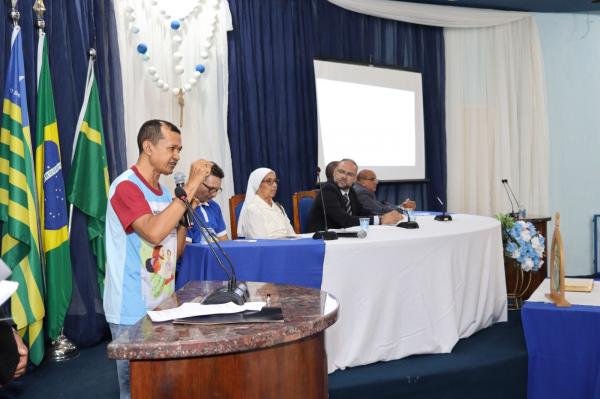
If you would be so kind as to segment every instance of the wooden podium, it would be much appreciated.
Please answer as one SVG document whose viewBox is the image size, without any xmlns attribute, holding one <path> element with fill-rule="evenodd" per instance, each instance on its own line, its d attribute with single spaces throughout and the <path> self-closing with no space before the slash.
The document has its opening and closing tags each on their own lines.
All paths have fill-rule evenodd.
<svg viewBox="0 0 600 399">
<path fill-rule="evenodd" d="M 282 306 L 285 322 L 215 325 L 176 325 L 169 322 L 153 324 L 147 316 L 110 344 L 107 349 L 109 358 L 130 360 L 132 398 L 324 398 L 328 396 L 326 355 L 324 345 L 324 330 L 336 321 L 338 308 L 336 300 L 323 291 L 303 287 L 265 283 L 248 282 L 251 301 L 265 301 L 269 293 L 272 306 Z M 222 286 L 222 282 L 192 281 L 157 308 L 164 309 L 179 306 L 182 302 L 198 301 L 207 294 Z"/>
</svg>

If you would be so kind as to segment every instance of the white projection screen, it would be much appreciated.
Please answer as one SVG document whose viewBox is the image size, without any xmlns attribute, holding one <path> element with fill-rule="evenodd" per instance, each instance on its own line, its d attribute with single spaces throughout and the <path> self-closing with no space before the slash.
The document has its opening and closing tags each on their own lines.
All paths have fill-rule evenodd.
<svg viewBox="0 0 600 399">
<path fill-rule="evenodd" d="M 331 161 L 346 158 L 354 159 L 361 169 L 367 168 L 374 170 L 380 181 L 419 180 L 425 179 L 424 131 L 423 112 L 422 81 L 421 73 L 404 70 L 321 60 L 314 60 L 319 128 L 319 164 L 323 166 L 321 178 L 325 179 L 324 166 Z"/>
</svg>

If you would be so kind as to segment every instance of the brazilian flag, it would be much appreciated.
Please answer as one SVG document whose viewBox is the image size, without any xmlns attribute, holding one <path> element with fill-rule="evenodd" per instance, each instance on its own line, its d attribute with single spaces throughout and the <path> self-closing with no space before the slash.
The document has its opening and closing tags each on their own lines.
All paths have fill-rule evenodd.
<svg viewBox="0 0 600 399">
<path fill-rule="evenodd" d="M 7 70 L 3 103 L 0 139 L 0 219 L 3 223 L 2 228 L 2 247 L 0 255 L 12 271 L 11 278 L 19 283 L 18 291 L 11 297 L 11 312 L 19 333 L 28 344 L 30 360 L 35 364 L 39 364 L 44 354 L 43 320 L 45 315 L 44 306 L 43 280 L 39 244 L 39 226 L 36 199 L 31 137 L 28 117 L 27 98 L 21 34 L 19 26 L 14 26 L 11 42 L 11 53 Z"/>
<path fill-rule="evenodd" d="M 87 216 L 87 226 L 88 238 L 97 261 L 98 282 L 101 296 L 103 294 L 106 258 L 105 245 L 105 231 L 106 209 L 108 197 L 109 181 L 106 153 L 99 93 L 94 74 L 93 60 L 89 61 L 83 105 L 80 114 L 76 131 L 71 168 L 67 188 L 69 202 Z"/>
<path fill-rule="evenodd" d="M 58 131 L 48 57 L 48 47 L 45 33 L 40 31 L 38 43 L 38 82 L 37 105 L 36 144 L 36 181 L 39 209 L 41 219 L 42 243 L 45 259 L 46 293 L 46 324 L 49 336 L 53 341 L 60 335 L 72 295 L 72 278 L 65 185 L 63 180 Z"/>
</svg>

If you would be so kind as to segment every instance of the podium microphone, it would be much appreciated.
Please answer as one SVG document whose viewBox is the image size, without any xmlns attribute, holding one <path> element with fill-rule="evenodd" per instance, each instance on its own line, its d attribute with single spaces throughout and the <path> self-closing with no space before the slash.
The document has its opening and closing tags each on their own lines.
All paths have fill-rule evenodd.
<svg viewBox="0 0 600 399">
<path fill-rule="evenodd" d="M 445 209 L 445 205 L 444 204 L 439 197 L 436 196 L 436 198 L 441 205 L 442 205 L 443 213 L 440 215 L 436 215 L 434 218 L 434 220 L 439 221 L 452 221 L 452 219 L 451 215 L 447 214 Z"/>
<path fill-rule="evenodd" d="M 328 230 L 326 210 L 325 208 L 323 192 L 322 187 L 322 183 L 320 179 L 320 175 L 321 169 L 317 166 L 316 170 L 317 176 L 317 181 L 320 191 L 321 203 L 324 217 L 325 231 L 319 231 L 315 232 L 312 238 L 314 239 L 333 240 L 338 239 L 338 234 L 334 231 L 330 231 Z"/>
<path fill-rule="evenodd" d="M 518 212 L 515 212 L 513 201 L 509 192 L 509 189 L 512 194 L 512 190 L 511 190 L 507 179 L 502 179 L 501 181 L 507 194 L 509 201 L 511 205 L 511 211 L 510 216 L 516 219 L 518 216 Z M 515 202 L 517 203 L 517 207 L 519 207 L 518 201 L 517 201 L 515 196 Z M 514 198 L 514 194 L 513 192 L 513 196 Z"/>
<path fill-rule="evenodd" d="M 187 199 L 187 195 L 183 187 L 177 186 L 175 190 L 175 195 L 183 202 L 196 223 L 202 236 L 206 241 L 209 248 L 220 267 L 224 270 L 228 277 L 228 285 L 215 291 L 204 298 L 202 304 L 219 304 L 231 302 L 242 306 L 249 297 L 248 287 L 243 283 L 237 283 L 237 279 L 234 266 L 229 257 L 218 242 L 218 238 L 214 241 L 210 238 L 216 238 L 209 233 L 209 230 L 202 220 L 197 216 Z M 227 260 L 230 268 L 229 272 L 211 244 L 211 240 L 216 245 Z"/>
<path fill-rule="evenodd" d="M 184 226 L 188 229 L 192 228 L 194 224 L 192 214 L 193 216 L 193 212 L 186 211 L 186 213 L 182 216 L 181 223 Z M 176 187 L 183 189 L 186 181 L 186 177 L 184 173 L 180 172 L 176 172 L 173 176 L 175 183 Z"/>
</svg>

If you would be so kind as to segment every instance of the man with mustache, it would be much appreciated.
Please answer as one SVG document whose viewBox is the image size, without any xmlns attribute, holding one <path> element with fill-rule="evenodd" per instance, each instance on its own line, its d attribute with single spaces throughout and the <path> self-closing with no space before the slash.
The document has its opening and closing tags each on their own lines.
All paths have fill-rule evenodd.
<svg viewBox="0 0 600 399">
<path fill-rule="evenodd" d="M 137 162 L 113 181 L 109 190 L 106 219 L 106 246 L 107 258 L 104 297 L 104 311 L 114 339 L 174 292 L 174 279 L 157 278 L 157 274 L 174 276 L 177 255 L 181 254 L 185 244 L 186 228 L 177 225 L 186 211 L 183 201 L 174 198 L 159 181 L 160 176 L 171 174 L 179 161 L 182 148 L 181 133 L 175 125 L 163 120 L 149 120 L 142 125 L 137 137 L 139 156 Z M 191 165 L 189 178 L 184 187 L 186 193 L 194 194 L 210 172 L 213 163 L 205 160 L 198 160 Z M 128 398 L 130 394 L 128 361 L 118 359 L 117 364 L 121 398 Z M 156 258 L 159 263 L 150 268 L 146 268 L 146 260 L 152 258 L 157 248 L 173 259 Z"/>
</svg>

